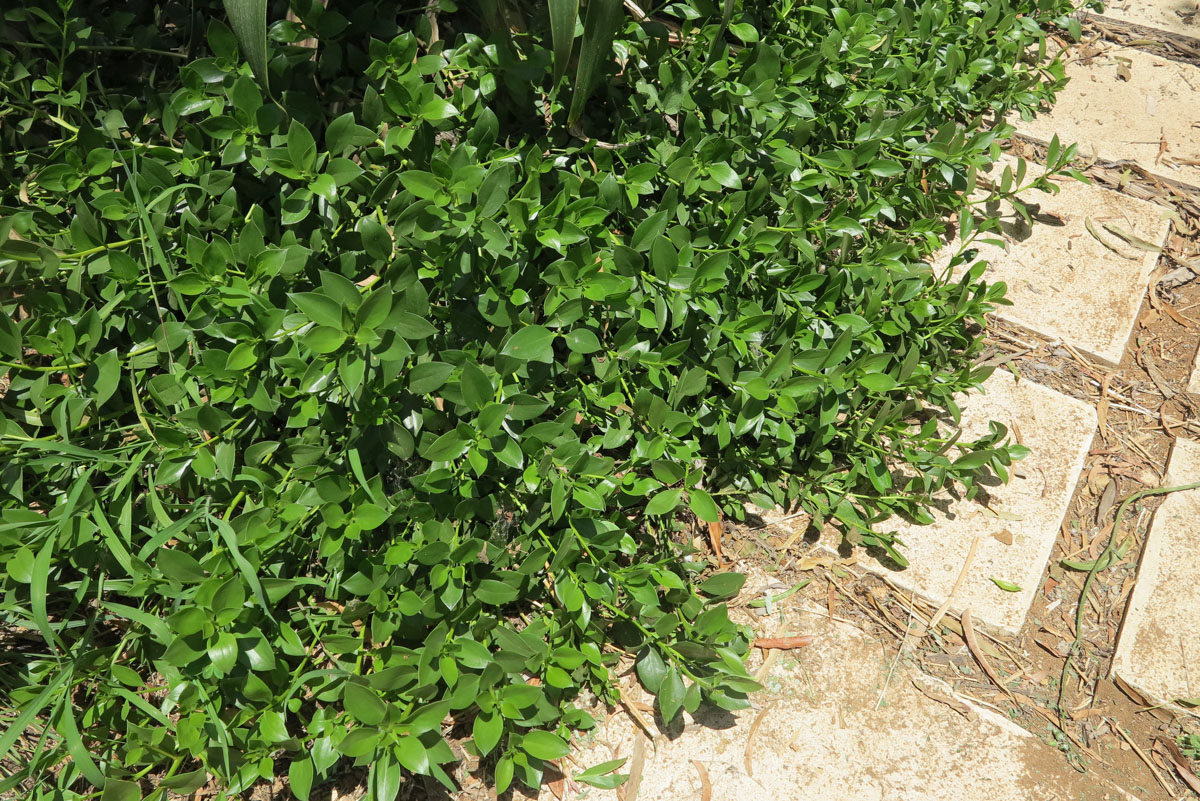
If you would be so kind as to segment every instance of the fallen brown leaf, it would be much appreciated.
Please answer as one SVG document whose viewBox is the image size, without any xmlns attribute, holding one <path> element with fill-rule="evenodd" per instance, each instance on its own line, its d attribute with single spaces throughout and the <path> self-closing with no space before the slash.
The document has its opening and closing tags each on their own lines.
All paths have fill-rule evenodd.
<svg viewBox="0 0 1200 801">
<path fill-rule="evenodd" d="M 708 522 L 708 529 L 710 541 L 710 545 L 716 558 L 718 567 L 725 567 L 725 561 L 723 557 L 722 540 L 723 525 L 720 521 Z"/>
<path fill-rule="evenodd" d="M 1189 761 L 1175 742 L 1169 738 L 1159 737 L 1156 744 L 1162 747 L 1166 752 L 1180 777 L 1194 793 L 1200 794 L 1200 779 L 1190 768 Z"/>
<path fill-rule="evenodd" d="M 1097 525 L 1102 523 L 1106 515 L 1115 503 L 1117 488 L 1116 482 L 1110 479 L 1104 490 L 1096 511 L 1096 521 Z"/>
<path fill-rule="evenodd" d="M 691 760 L 691 764 L 695 767 L 699 775 L 701 783 L 701 801 L 711 801 L 712 788 L 708 773 L 703 764 L 696 760 Z"/>
<path fill-rule="evenodd" d="M 809 556 L 801 559 L 795 567 L 796 570 L 803 571 L 811 570 L 817 567 L 829 567 L 833 565 L 835 560 L 830 556 Z"/>
<path fill-rule="evenodd" d="M 627 781 L 621 789 L 625 790 L 623 801 L 636 801 L 639 788 L 643 773 L 645 758 L 645 740 L 639 737 L 634 742 L 632 757 Z"/>
<path fill-rule="evenodd" d="M 1191 328 L 1192 326 L 1190 321 L 1174 309 L 1170 304 L 1164 303 L 1162 307 L 1162 311 L 1172 318 L 1178 324 L 1185 328 Z"/>
<path fill-rule="evenodd" d="M 637 723 L 646 735 L 652 740 L 655 736 L 654 732 L 646 718 L 640 713 L 633 703 L 623 696 L 619 698 L 619 701 L 629 714 Z"/>
<path fill-rule="evenodd" d="M 754 640 L 753 646 L 763 649 L 781 649 L 786 650 L 800 648 L 810 645 L 815 639 L 815 635 L 799 635 L 795 636 L 772 638 L 758 638 Z"/>
<path fill-rule="evenodd" d="M 970 609 L 966 608 L 962 613 L 960 619 L 965 639 L 969 649 L 976 660 L 985 673 L 999 689 L 1003 690 L 1009 697 L 1013 698 L 1012 692 L 1000 678 L 988 659 L 980 645 L 975 633 Z"/>
<path fill-rule="evenodd" d="M 553 772 L 557 774 L 558 778 L 549 781 L 547 784 L 551 792 L 558 801 L 563 801 L 566 792 L 565 783 L 565 777 L 551 765 Z"/>
<path fill-rule="evenodd" d="M 1109 710 L 1105 708 L 1089 708 L 1081 710 L 1069 710 L 1068 713 L 1072 720 L 1077 721 L 1085 720 L 1095 716 L 1102 716 L 1109 713 Z"/>
<path fill-rule="evenodd" d="M 1030 682 L 1040 686 L 1046 686 L 1048 682 L 1051 671 L 1050 668 L 1046 667 L 1039 670 L 1026 676 L 1026 679 Z"/>
<path fill-rule="evenodd" d="M 752 724 L 749 731 L 744 752 L 744 765 L 747 775 L 753 778 L 753 771 L 751 755 L 754 742 L 758 730 L 769 711 L 774 707 L 775 703 L 773 702 L 762 709 Z"/>
<path fill-rule="evenodd" d="M 1152 381 L 1166 399 L 1170 399 L 1178 392 L 1167 384 L 1165 379 L 1158 367 L 1149 349 L 1142 350 L 1142 357 L 1143 364 Z"/>
</svg>

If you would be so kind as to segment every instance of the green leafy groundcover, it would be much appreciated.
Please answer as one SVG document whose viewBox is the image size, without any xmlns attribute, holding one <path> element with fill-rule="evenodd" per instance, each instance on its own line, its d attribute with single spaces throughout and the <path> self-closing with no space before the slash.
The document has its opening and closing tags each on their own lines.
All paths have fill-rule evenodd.
<svg viewBox="0 0 1200 801">
<path fill-rule="evenodd" d="M 949 440 L 936 418 L 957 416 L 952 394 L 979 384 L 977 326 L 1004 294 L 972 268 L 960 281 L 925 264 L 955 212 L 968 239 L 978 234 L 966 200 L 1011 128 L 995 121 L 1053 98 L 1063 70 L 1046 59 L 1042 29 L 1072 10 L 1063 0 L 866 0 L 751 3 L 696 0 L 630 12 L 609 0 L 574 3 L 531 3 L 337 3 L 272 4 L 266 58 L 243 58 L 220 3 L 35 1 L 4 11 L 0 111 L 0 537 L 5 789 L 36 798 L 162 799 L 213 782 L 230 795 L 282 775 L 299 798 L 348 765 L 369 766 L 372 797 L 389 801 L 412 773 L 453 786 L 451 737 L 484 759 L 498 786 L 539 784 L 546 762 L 564 756 L 569 731 L 595 725 L 576 700 L 585 687 L 611 701 L 614 666 L 628 653 L 666 720 L 706 702 L 735 710 L 756 687 L 743 664 L 749 641 L 721 604 L 742 585 L 676 544 L 689 520 L 743 519 L 743 504 L 797 506 L 902 560 L 884 521 L 896 513 L 923 521 L 931 494 L 1019 457 L 1002 426 L 977 443 Z M 622 780 L 605 764 L 582 778 L 605 787 Z M 991 196 L 1012 194 L 1024 178 L 1006 171 Z M 1072 151 L 1054 146 L 1050 174 L 1063 172 Z"/>
</svg>

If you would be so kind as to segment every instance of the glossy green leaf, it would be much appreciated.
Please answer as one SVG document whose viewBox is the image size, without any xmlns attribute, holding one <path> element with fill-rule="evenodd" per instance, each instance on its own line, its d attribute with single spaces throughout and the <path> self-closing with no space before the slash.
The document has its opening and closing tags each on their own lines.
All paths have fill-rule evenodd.
<svg viewBox="0 0 1200 801">
<path fill-rule="evenodd" d="M 644 687 L 652 694 L 657 694 L 667 673 L 668 667 L 654 648 L 646 648 L 636 663 L 637 674 Z"/>
<path fill-rule="evenodd" d="M 362 238 L 363 248 L 372 259 L 383 262 L 391 258 L 393 247 L 393 241 L 386 228 L 372 217 L 362 217 L 356 225 L 356 229 Z"/>
<path fill-rule="evenodd" d="M 303 172 L 311 171 L 315 165 L 317 151 L 315 139 L 309 130 L 293 119 L 287 132 L 286 143 L 287 152 L 292 165 Z"/>
<path fill-rule="evenodd" d="M 565 335 L 564 340 L 571 351 L 583 354 L 590 354 L 603 349 L 595 333 L 588 329 L 574 329 Z"/>
<path fill-rule="evenodd" d="M 718 573 L 710 577 L 699 584 L 700 591 L 713 597 L 724 598 L 733 597 L 740 591 L 746 580 L 746 575 L 738 573 Z"/>
<path fill-rule="evenodd" d="M 416 170 L 410 170 L 400 174 L 399 179 L 404 188 L 411 192 L 418 198 L 431 199 L 435 197 L 441 189 L 441 185 L 437 178 L 432 173 Z"/>
<path fill-rule="evenodd" d="M 883 373 L 873 373 L 862 376 L 858 381 L 861 385 L 874 392 L 886 392 L 894 389 L 897 385 L 895 379 L 888 375 Z"/>
<path fill-rule="evenodd" d="M 221 632 L 214 643 L 209 648 L 208 655 L 214 669 L 221 675 L 227 675 L 233 668 L 238 655 L 237 640 L 231 632 Z"/>
<path fill-rule="evenodd" d="M 330 326 L 316 326 L 301 337 L 302 342 L 315 353 L 326 354 L 338 350 L 346 340 L 347 336 L 346 332 Z"/>
<path fill-rule="evenodd" d="M 486 755 L 490 753 L 499 742 L 504 729 L 503 720 L 498 713 L 486 714 L 482 713 L 475 717 L 472 727 L 472 734 L 474 742 L 481 754 Z"/>
<path fill-rule="evenodd" d="M 418 395 L 425 395 L 435 392 L 444 385 L 454 370 L 453 365 L 441 362 L 425 362 L 415 366 L 409 373 L 408 386 L 410 391 Z"/>
<path fill-rule="evenodd" d="M 716 503 L 710 494 L 702 490 L 692 489 L 688 491 L 689 508 L 704 522 L 718 522 L 721 516 Z"/>
<path fill-rule="evenodd" d="M 545 327 L 538 325 L 531 325 L 520 329 L 508 339 L 501 350 L 501 354 L 523 361 L 531 361 L 549 363 L 553 361 L 554 356 L 553 345 L 556 335 Z"/>
<path fill-rule="evenodd" d="M 990 579 L 997 587 L 1006 592 L 1014 593 L 1018 593 L 1022 591 L 1022 588 L 1018 585 L 1009 581 L 993 577 L 989 577 Z"/>
<path fill-rule="evenodd" d="M 402 336 L 409 339 L 425 339 L 436 333 L 437 329 L 428 321 L 409 312 L 401 312 L 394 316 L 395 324 L 395 330 Z"/>
<path fill-rule="evenodd" d="M 627 762 L 627 758 L 619 758 L 594 765 L 581 772 L 574 774 L 573 778 L 579 782 L 602 789 L 614 789 L 622 785 L 629 779 L 629 775 L 614 774 L 613 772 L 619 769 Z"/>
<path fill-rule="evenodd" d="M 657 696 L 659 710 L 663 720 L 668 724 L 672 722 L 682 709 L 685 687 L 679 672 L 676 668 L 672 667 L 667 672 L 660 686 Z"/>
<path fill-rule="evenodd" d="M 461 388 L 464 399 L 471 408 L 477 410 L 481 409 L 494 399 L 494 388 L 484 371 L 474 364 L 469 362 L 462 367 Z"/>
<path fill-rule="evenodd" d="M 494 776 L 496 790 L 498 794 L 506 791 L 511 785 L 514 774 L 514 766 L 512 756 L 508 752 L 499 758 L 496 764 Z"/>
<path fill-rule="evenodd" d="M 522 737 L 521 746 L 525 752 L 536 758 L 546 760 L 558 759 L 566 756 L 569 751 L 568 745 L 563 739 L 548 731 L 533 730 L 527 733 Z"/>
<path fill-rule="evenodd" d="M 405 769 L 418 774 L 428 774 L 430 766 L 428 750 L 415 736 L 405 736 L 398 739 L 394 747 L 394 752 L 399 762 Z"/>
<path fill-rule="evenodd" d="M 401 763 L 385 750 L 371 766 L 368 783 L 372 790 L 372 797 L 381 801 L 393 801 L 398 797 L 402 782 Z"/>
<path fill-rule="evenodd" d="M 492 167 L 480 185 L 478 192 L 478 214 L 483 218 L 489 218 L 496 214 L 507 200 L 509 191 L 515 179 L 515 173 L 511 164 L 502 163 Z"/>
<path fill-rule="evenodd" d="M 662 491 L 655 495 L 645 507 L 645 513 L 649 516 L 659 516 L 672 513 L 678 506 L 682 495 L 682 491 L 677 489 L 669 489 Z"/>
<path fill-rule="evenodd" d="M 368 726 L 377 726 L 383 721 L 387 711 L 387 706 L 375 692 L 366 686 L 351 682 L 347 682 L 343 690 L 343 701 L 347 710 L 356 720 Z"/>
<path fill-rule="evenodd" d="M 104 789 L 100 796 L 100 801 L 141 801 L 142 797 L 140 788 L 136 782 L 114 779 L 109 779 L 104 782 Z"/>
<path fill-rule="evenodd" d="M 301 801 L 308 801 L 314 781 L 314 771 L 312 761 L 305 755 L 289 763 L 288 769 L 289 789 Z"/>
<path fill-rule="evenodd" d="M 458 114 L 458 111 L 454 105 L 443 99 L 439 98 L 435 98 L 430 100 L 421 107 L 418 114 L 424 119 L 434 122 L 438 122 L 452 117 Z"/>
<path fill-rule="evenodd" d="M 639 251 L 648 251 L 654 239 L 662 235 L 666 228 L 668 221 L 666 210 L 653 213 L 640 223 L 634 232 L 630 244 L 633 249 Z"/>
<path fill-rule="evenodd" d="M 121 381 L 121 369 L 120 360 L 115 350 L 111 350 L 97 356 L 84 375 L 84 386 L 97 408 L 101 406 L 112 397 Z"/>
<path fill-rule="evenodd" d="M 354 148 L 371 144 L 377 139 L 374 131 L 356 123 L 352 112 L 346 112 L 329 123 L 325 133 L 325 147 L 331 154 L 339 156 Z"/>
<path fill-rule="evenodd" d="M 156 563 L 157 568 L 167 577 L 185 583 L 195 583 L 205 580 L 208 574 L 194 557 L 185 551 L 171 548 L 164 548 L 158 552 Z"/>
<path fill-rule="evenodd" d="M 449 431 L 433 440 L 428 446 L 421 448 L 420 453 L 422 457 L 432 462 L 450 461 L 457 458 L 467 451 L 469 443 L 459 435 L 457 431 Z"/>
<path fill-rule="evenodd" d="M 320 325 L 338 329 L 342 328 L 343 322 L 342 306 L 334 299 L 322 293 L 314 292 L 293 293 L 289 297 L 299 310 L 314 322 Z"/>
</svg>

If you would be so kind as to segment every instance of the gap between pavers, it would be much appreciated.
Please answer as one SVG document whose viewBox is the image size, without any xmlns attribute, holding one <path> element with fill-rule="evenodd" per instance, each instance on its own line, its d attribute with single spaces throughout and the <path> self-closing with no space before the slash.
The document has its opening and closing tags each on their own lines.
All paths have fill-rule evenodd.
<svg viewBox="0 0 1200 801">
<path fill-rule="evenodd" d="M 1079 155 L 1087 159 L 1094 154 L 1109 161 L 1130 160 L 1149 171 L 1194 186 L 1200 186 L 1200 128 L 1195 127 L 1196 110 L 1200 108 L 1200 68 L 1129 48 L 1114 47 L 1096 56 L 1081 60 L 1072 52 L 1065 69 L 1070 82 L 1060 93 L 1052 109 L 1027 122 L 1014 115 L 1010 120 L 1019 133 L 1048 142 L 1056 133 L 1063 144 L 1079 143 Z M 1161 142 L 1165 139 L 1168 148 L 1160 154 Z M 1127 69 L 1128 79 L 1121 78 Z"/>
<path fill-rule="evenodd" d="M 1057 182 L 1061 189 L 1056 195 L 1030 189 L 1020 196 L 1035 218 L 1031 228 L 1007 201 L 995 207 L 978 207 L 976 216 L 1001 217 L 1005 247 L 975 242 L 979 258 L 990 263 L 984 278 L 990 282 L 1005 281 L 1012 306 L 999 307 L 994 314 L 1021 326 L 1063 341 L 1109 364 L 1120 364 L 1157 258 L 1156 252 L 1136 249 L 1105 229 L 1106 225 L 1161 248 L 1170 228 L 1163 207 L 1068 178 Z M 935 266 L 943 265 L 961 247 L 957 238 L 933 261 Z M 1006 156 L 989 175 L 995 183 L 1006 166 L 1015 169 L 1018 160 Z M 1039 165 L 1027 163 L 1027 182 L 1044 171 Z M 958 266 L 955 276 L 961 276 L 971 264 Z"/>
<path fill-rule="evenodd" d="M 974 500 L 944 498 L 932 512 L 937 521 L 925 527 L 894 518 L 883 525 L 897 533 L 909 566 L 901 571 L 885 561 L 888 557 L 862 553 L 858 565 L 882 575 L 901 588 L 940 606 L 951 594 L 974 541 L 980 539 L 973 560 L 949 608 L 956 614 L 969 607 L 976 621 L 1002 634 L 1016 636 L 1023 624 L 1039 586 L 1097 428 L 1097 417 L 1093 406 L 1027 380 L 1017 381 L 1011 373 L 998 371 L 983 384 L 983 390 L 960 399 L 964 442 L 985 435 L 992 419 L 1008 426 L 1010 437 L 1031 449 L 1028 457 L 1014 464 L 1008 485 L 991 479 Z M 1018 585 L 1018 592 L 1003 591 L 992 578 Z"/>
<path fill-rule="evenodd" d="M 782 626 L 777 613 L 758 627 L 776 627 L 775 635 L 799 632 L 817 634 L 814 645 L 782 655 L 764 680 L 767 690 L 751 697 L 754 708 L 734 712 L 702 707 L 694 717 L 686 714 L 662 734 L 652 721 L 655 737 L 651 743 L 626 713 L 618 712 L 576 741 L 569 763 L 571 772 L 612 759 L 629 758 L 618 772 L 635 771 L 636 741 L 643 740 L 638 786 L 624 788 L 639 801 L 790 801 L 797 798 L 812 801 L 1073 801 L 1129 801 L 1133 797 L 1092 775 L 1076 773 L 1058 751 L 998 713 L 956 696 L 949 685 L 913 669 L 903 657 L 895 664 L 888 647 L 855 627 L 830 620 L 822 611 L 792 605 Z M 564 798 L 619 799 L 616 791 L 566 784 Z M 652 700 L 631 686 L 626 700 L 645 703 Z M 553 792 L 543 787 L 541 801 L 554 801 Z M 751 576 L 745 598 L 758 577 Z"/>
<path fill-rule="evenodd" d="M 1111 0 L 1105 3 L 1104 12 L 1100 19 L 1107 18 L 1190 37 L 1200 37 L 1200 7 L 1195 0 Z"/>
<path fill-rule="evenodd" d="M 1200 619 L 1200 493 L 1200 489 L 1169 494 L 1156 512 L 1144 548 L 1135 586 L 1130 598 L 1115 654 L 1113 672 L 1152 701 L 1171 705 L 1182 698 L 1200 702 L 1200 639 L 1197 635 L 1197 623 Z M 1164 487 L 1200 481 L 1200 444 L 1178 437 L 1173 447 Z"/>
</svg>

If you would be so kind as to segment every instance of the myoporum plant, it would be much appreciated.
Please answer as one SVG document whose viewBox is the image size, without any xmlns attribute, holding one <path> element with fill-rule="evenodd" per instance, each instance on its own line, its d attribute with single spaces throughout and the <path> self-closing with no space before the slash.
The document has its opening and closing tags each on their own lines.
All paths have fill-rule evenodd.
<svg viewBox="0 0 1200 801">
<path fill-rule="evenodd" d="M 1046 57 L 1044 28 L 1075 26 L 1061 0 L 863 0 L 757 3 L 699 0 L 641 7 L 617 1 L 354 3 L 215 2 L 34 0 L 4 10 L 0 52 L 0 616 L 3 622 L 4 791 L 33 799 L 161 800 L 207 786 L 223 799 L 284 777 L 298 799 L 352 766 L 366 767 L 371 798 L 389 801 L 416 775 L 453 789 L 455 762 L 478 757 L 498 789 L 538 785 L 574 731 L 596 725 L 581 699 L 615 700 L 614 670 L 627 658 L 666 722 L 705 703 L 738 710 L 757 687 L 743 664 L 750 642 L 723 605 L 743 583 L 690 549 L 690 525 L 744 520 L 746 505 L 796 508 L 904 564 L 888 518 L 927 520 L 931 496 L 949 486 L 970 494 L 981 471 L 1003 475 L 1020 452 L 1001 425 L 974 442 L 955 435 L 956 397 L 989 373 L 973 365 L 985 316 L 1005 295 L 975 264 L 956 278 L 927 264 L 955 214 L 964 243 L 950 267 L 971 263 L 971 242 L 994 226 L 970 208 L 1033 186 L 1049 190 L 1074 153 L 1053 143 L 1046 178 L 1007 171 L 980 200 L 976 176 L 998 160 L 1008 110 L 1031 111 L 1063 84 L 1062 65 Z M 604 788 L 621 783 L 613 762 L 575 777 Z"/>
</svg>

